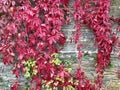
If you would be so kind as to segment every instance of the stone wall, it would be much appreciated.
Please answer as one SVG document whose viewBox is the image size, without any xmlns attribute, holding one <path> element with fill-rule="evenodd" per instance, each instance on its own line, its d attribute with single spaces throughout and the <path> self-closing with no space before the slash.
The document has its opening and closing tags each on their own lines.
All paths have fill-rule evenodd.
<svg viewBox="0 0 120 90">
<path fill-rule="evenodd" d="M 95 63 L 94 57 L 97 52 L 97 48 L 94 45 L 94 37 L 93 32 L 86 27 L 83 27 L 82 30 L 82 36 L 80 40 L 84 45 L 84 48 L 82 50 L 89 53 L 89 55 L 81 61 L 84 63 L 82 63 L 83 69 L 85 72 L 86 76 L 90 79 L 92 80 L 90 81 L 94 81 L 95 75 L 96 77 L 95 71 L 95 67 L 94 69 Z M 72 22 L 68 25 L 65 25 L 63 28 L 63 30 L 67 38 L 67 41 L 65 45 L 64 44 L 64 49 L 60 52 L 61 56 L 62 56 L 69 60 L 72 60 L 76 63 L 74 64 L 73 65 L 73 70 L 74 72 L 77 67 L 77 62 L 76 64 L 77 60 L 73 57 L 72 59 L 71 56 L 71 55 L 75 55 L 77 54 L 76 45 L 72 43 L 70 43 L 70 39 L 72 38 L 72 33 L 75 31 L 74 26 L 74 22 Z M 116 89 L 115 86 L 112 88 L 114 89 L 109 88 L 105 89 L 105 87 L 112 85 L 111 83 L 118 83 L 116 84 L 115 85 L 119 84 L 118 85 L 120 88 L 120 83 L 119 85 L 120 79 L 119 80 L 116 76 L 116 72 L 115 71 L 119 69 L 120 64 L 120 60 L 117 59 L 117 56 L 114 55 L 114 51 L 111 55 L 114 63 L 114 67 L 110 68 L 107 68 L 104 74 L 105 74 L 103 89 L 104 88 L 103 90 L 120 90 L 120 89 Z M 1 58 L 0 61 L 0 90 L 9 90 L 9 88 L 12 82 L 14 82 L 16 79 L 14 75 L 12 74 L 11 69 L 12 71 L 12 66 L 6 66 L 3 64 Z M 116 17 L 120 17 L 120 0 L 112 0 L 112 4 L 110 13 L 112 17 L 113 16 Z M 28 83 L 26 82 L 28 81 L 23 78 L 22 78 L 19 80 L 23 83 L 21 84 Z M 113 25 L 112 30 L 115 30 L 115 26 L 117 25 Z M 73 0 L 70 0 L 72 5 Z M 119 38 L 120 37 L 120 33 L 118 33 Z M 71 21 L 73 21 L 72 19 Z"/>
</svg>

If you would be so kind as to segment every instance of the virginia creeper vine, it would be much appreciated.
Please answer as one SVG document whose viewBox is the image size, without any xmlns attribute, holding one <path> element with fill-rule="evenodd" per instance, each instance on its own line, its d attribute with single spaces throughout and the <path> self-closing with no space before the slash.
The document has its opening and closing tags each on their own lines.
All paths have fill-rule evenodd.
<svg viewBox="0 0 120 90">
<path fill-rule="evenodd" d="M 74 36 L 74 43 L 78 45 L 77 49 L 78 51 L 78 58 L 79 66 L 77 72 L 73 78 L 69 71 L 58 57 L 56 53 L 58 53 L 61 49 L 60 47 L 65 44 L 66 39 L 61 29 L 64 24 L 69 23 L 69 19 L 70 9 L 68 8 L 69 0 L 0 0 L 0 54 L 2 54 L 3 63 L 7 65 L 11 64 L 14 66 L 13 71 L 17 78 L 21 75 L 21 71 L 26 78 L 30 78 L 31 84 L 32 82 L 36 84 L 35 90 L 41 90 L 42 86 L 46 88 L 50 88 L 57 89 L 57 87 L 63 90 L 69 89 L 72 90 L 99 90 L 102 86 L 102 80 L 104 76 L 104 71 L 110 62 L 111 53 L 114 46 L 117 45 L 119 46 L 118 37 L 112 32 L 111 27 L 111 22 L 113 21 L 119 24 L 120 20 L 111 18 L 110 13 L 111 0 L 74 0 L 74 11 L 73 16 L 76 26 L 75 25 L 76 32 Z M 95 84 L 92 84 L 92 82 L 86 78 L 81 66 L 81 59 L 83 54 L 80 50 L 83 45 L 79 41 L 79 37 L 82 35 L 81 28 L 83 24 L 84 24 L 93 31 L 95 38 L 96 42 L 95 44 L 98 48 L 97 60 L 96 69 L 97 76 L 95 80 Z M 11 90 L 17 90 L 19 86 L 19 82 L 15 82 L 11 87 Z M 118 29 L 119 31 L 119 26 Z"/>
<path fill-rule="evenodd" d="M 113 34 L 113 32 L 111 30 L 110 14 L 110 10 L 111 2 L 110 0 L 79 0 L 75 0 L 74 5 L 75 12 L 74 13 L 74 19 L 76 22 L 76 28 L 75 43 L 78 43 L 78 48 L 79 46 L 79 36 L 81 35 L 81 31 L 80 30 L 83 24 L 84 24 L 92 30 L 94 34 L 96 42 L 96 45 L 98 48 L 97 60 L 96 69 L 97 76 L 95 80 L 95 90 L 100 90 L 100 89 L 102 86 L 102 80 L 104 76 L 104 71 L 106 67 L 107 67 L 110 62 L 110 57 L 113 47 L 117 41 L 117 36 Z M 81 53 L 78 53 L 78 58 L 81 57 Z M 82 86 L 78 88 L 81 90 Z M 89 88 L 85 86 L 88 89 L 84 89 L 86 90 L 90 89 Z M 80 48 L 77 49 L 80 50 Z M 82 68 L 80 67 L 79 67 L 80 69 Z M 82 82 L 84 80 L 83 78 Z"/>
</svg>

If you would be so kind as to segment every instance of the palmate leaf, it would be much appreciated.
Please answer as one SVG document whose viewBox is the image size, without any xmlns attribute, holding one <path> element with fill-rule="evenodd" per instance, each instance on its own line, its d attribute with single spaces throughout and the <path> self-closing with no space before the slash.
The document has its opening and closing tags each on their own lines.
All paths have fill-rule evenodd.
<svg viewBox="0 0 120 90">
<path fill-rule="evenodd" d="M 76 90 L 73 86 L 67 85 L 69 86 L 63 87 L 63 90 Z"/>
<path fill-rule="evenodd" d="M 54 65 L 59 65 L 63 62 L 57 58 L 58 59 L 54 59 L 53 62 L 56 64 Z"/>
<path fill-rule="evenodd" d="M 55 56 L 53 57 L 58 58 L 59 54 L 58 56 L 58 53 L 54 53 L 50 56 Z"/>
<path fill-rule="evenodd" d="M 33 75 L 35 75 L 39 72 L 36 70 L 37 69 L 33 70 Z"/>
<path fill-rule="evenodd" d="M 25 78 L 30 78 L 31 76 L 29 72 L 26 72 L 24 75 Z"/>
</svg>

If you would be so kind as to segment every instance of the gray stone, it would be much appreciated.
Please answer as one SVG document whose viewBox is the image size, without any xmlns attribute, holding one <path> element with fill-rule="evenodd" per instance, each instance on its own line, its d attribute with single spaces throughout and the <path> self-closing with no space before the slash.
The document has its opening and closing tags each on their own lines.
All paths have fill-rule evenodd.
<svg viewBox="0 0 120 90">
<path fill-rule="evenodd" d="M 70 55 L 76 55 L 77 57 L 77 52 L 78 52 L 76 48 L 78 47 L 75 44 L 71 43 L 70 42 L 72 37 L 73 39 L 73 32 L 75 31 L 74 27 L 74 23 L 73 20 L 71 20 L 72 22 L 68 25 L 63 26 L 63 29 L 62 29 L 65 34 L 66 38 L 67 36 L 67 41 L 65 45 L 63 50 L 60 52 L 61 56 L 67 58 L 65 59 L 74 61 L 75 64 L 72 65 L 72 69 L 73 69 L 71 73 L 74 74 L 75 74 L 76 70 L 78 66 L 78 64 L 76 63 L 78 63 L 76 58 L 71 58 Z M 82 51 L 89 52 L 91 56 L 91 57 L 97 53 L 97 47 L 94 46 L 94 42 L 95 42 L 94 38 L 94 34 L 93 34 L 92 30 L 90 30 L 84 25 L 81 30 L 82 34 L 82 37 L 80 39 L 81 43 L 83 43 L 84 47 L 83 46 Z M 118 78 L 116 76 L 116 70 L 118 70 L 120 65 L 120 61 L 118 60 L 116 55 L 115 55 L 113 51 L 111 55 L 111 56 L 114 61 L 114 66 L 115 64 L 114 68 L 107 68 L 104 73 L 105 77 L 103 81 L 104 81 L 104 83 L 103 87 L 105 86 L 108 81 L 115 80 L 119 82 L 120 82 Z M 87 57 L 86 59 L 82 59 L 82 65 L 83 69 L 85 72 L 86 77 L 87 77 L 93 81 L 94 81 L 96 75 L 95 72 L 95 68 L 96 60 L 95 62 L 94 58 Z M 12 71 L 12 67 L 10 66 L 6 66 L 2 63 L 2 59 L 0 59 L 0 78 L 4 78 L 3 79 L 5 83 L 8 83 L 9 87 L 13 81 L 14 82 L 16 79 L 14 74 L 13 76 L 11 69 Z M 110 9 L 110 15 L 115 17 L 117 17 L 115 18 L 120 17 L 120 0 L 112 0 L 112 5 Z M 120 38 L 120 32 L 116 32 L 116 26 L 118 25 L 114 24 L 116 25 L 112 25 L 112 30 L 117 33 L 117 34 Z M 28 81 L 24 78 L 22 76 L 19 81 L 21 81 L 22 85 Z M 70 7 L 73 11 L 72 5 L 74 0 L 69 0 L 71 1 L 70 6 Z M 5 90 L 5 87 L 0 85 L 0 90 Z M 104 89 L 105 88 L 101 89 L 104 90 Z M 2 83 L 1 81 L 0 83 Z"/>
</svg>

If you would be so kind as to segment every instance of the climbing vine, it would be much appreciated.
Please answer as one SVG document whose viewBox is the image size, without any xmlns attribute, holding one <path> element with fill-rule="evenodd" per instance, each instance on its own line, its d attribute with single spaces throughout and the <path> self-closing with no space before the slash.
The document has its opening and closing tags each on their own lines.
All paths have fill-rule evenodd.
<svg viewBox="0 0 120 90">
<path fill-rule="evenodd" d="M 116 43 L 119 43 L 118 40 L 117 36 L 112 32 L 111 27 L 112 27 L 111 22 L 110 10 L 111 2 L 110 0 L 79 0 L 75 0 L 74 5 L 74 7 L 75 11 L 73 15 L 74 15 L 74 19 L 76 22 L 76 29 L 75 40 L 74 38 L 75 43 L 78 43 L 78 49 L 79 53 L 78 54 L 78 59 L 80 55 L 80 59 L 82 57 L 82 53 L 79 50 L 81 45 L 79 41 L 79 37 L 81 36 L 81 31 L 80 31 L 83 24 L 84 24 L 93 31 L 95 38 L 96 42 L 95 44 L 98 48 L 97 60 L 96 69 L 97 76 L 95 80 L 95 87 L 94 85 L 95 90 L 100 90 L 100 89 L 102 86 L 102 80 L 104 76 L 104 72 L 105 68 L 109 65 L 110 61 L 111 54 L 112 50 Z M 90 88 L 88 87 L 87 86 L 87 85 L 86 84 L 84 88 L 88 88 L 86 90 Z M 79 85 L 79 90 L 81 90 L 82 86 Z M 84 80 L 83 78 L 80 82 Z M 81 69 L 81 66 L 78 68 Z M 118 28 L 119 30 L 119 27 Z M 84 75 L 83 76 L 84 78 Z"/>
<path fill-rule="evenodd" d="M 66 39 L 61 29 L 64 24 L 69 22 L 68 15 L 69 17 L 67 8 L 68 2 L 57 0 L 10 0 L 1 0 L 0 3 L 0 19 L 1 17 L 0 24 L 0 52 L 2 55 L 3 60 L 4 64 L 8 65 L 11 64 L 14 66 L 13 71 L 17 78 L 21 75 L 21 71 L 27 79 L 29 77 L 31 82 L 36 82 L 36 90 L 40 90 L 42 85 L 42 80 L 46 81 L 46 83 L 52 80 L 54 81 L 55 78 L 58 73 L 63 73 L 63 75 L 67 71 L 62 72 L 63 68 L 62 64 L 58 69 L 54 64 L 49 62 L 53 57 L 52 58 L 51 54 L 56 53 L 62 48 L 59 47 L 65 43 Z M 11 90 L 17 90 L 19 83 L 15 82 L 11 88 Z"/>
<path fill-rule="evenodd" d="M 21 74 L 30 81 L 33 86 L 35 84 L 34 90 L 41 90 L 42 88 L 46 88 L 46 90 L 58 89 L 63 90 L 99 90 L 102 86 L 102 80 L 104 77 L 104 72 L 105 68 L 109 65 L 110 61 L 111 54 L 113 47 L 120 45 L 118 38 L 115 33 L 111 31 L 112 23 L 118 23 L 119 25 L 120 20 L 114 18 L 110 16 L 110 12 L 111 0 L 74 0 L 74 6 L 73 4 L 74 9 L 73 14 L 68 6 L 69 4 L 69 0 L 1 0 L 0 3 L 0 54 L 2 54 L 3 63 L 7 65 L 14 65 L 13 72 L 18 79 Z M 97 59 L 97 63 L 95 67 L 97 75 L 94 85 L 90 80 L 89 81 L 86 77 L 82 69 L 81 64 L 82 64 L 81 59 L 84 53 L 80 51 L 83 45 L 79 40 L 79 39 L 82 34 L 81 29 L 84 24 L 93 31 L 96 42 L 95 44 L 98 49 Z M 69 62 L 65 62 L 60 59 L 58 54 L 64 45 L 66 41 L 66 37 L 64 35 L 62 31 L 62 26 L 65 24 L 69 24 L 70 20 L 70 14 L 72 14 L 74 19 L 76 32 L 75 32 L 73 40 L 76 45 L 77 43 L 78 57 L 78 61 L 79 65 L 76 73 L 74 76 L 70 74 L 71 70 Z M 17 90 L 20 84 L 16 80 L 11 87 L 11 90 Z M 119 26 L 117 27 L 118 31 L 119 31 Z"/>
</svg>

